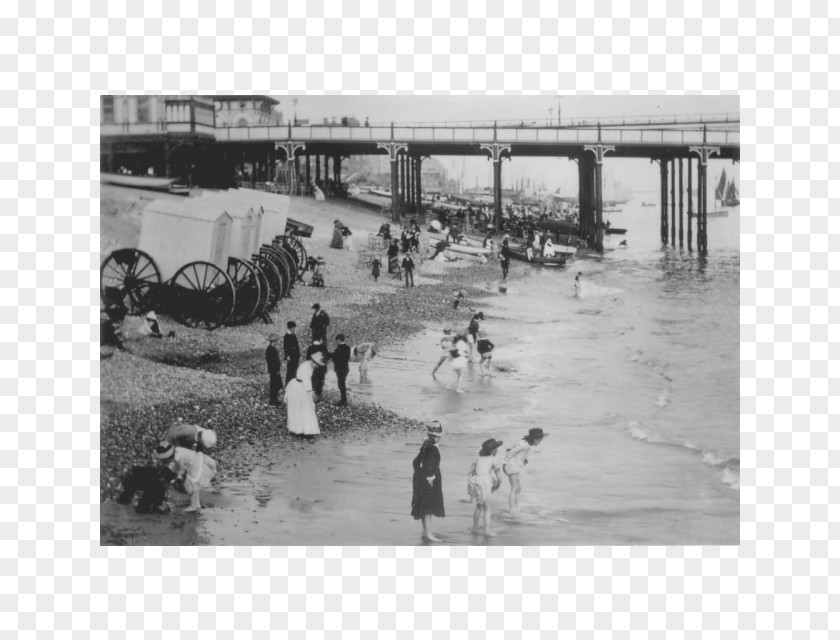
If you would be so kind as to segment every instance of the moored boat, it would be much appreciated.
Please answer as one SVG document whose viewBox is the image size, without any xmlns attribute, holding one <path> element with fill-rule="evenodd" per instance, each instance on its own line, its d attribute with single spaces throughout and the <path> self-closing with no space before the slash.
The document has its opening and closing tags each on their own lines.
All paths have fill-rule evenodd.
<svg viewBox="0 0 840 640">
<path fill-rule="evenodd" d="M 111 184 L 120 186 L 165 191 L 169 191 L 171 185 L 175 183 L 177 179 L 173 178 L 146 176 L 140 176 L 124 174 L 100 173 L 100 182 L 104 184 Z"/>
<path fill-rule="evenodd" d="M 490 254 L 490 250 L 485 248 L 465 245 L 449 242 L 446 249 L 457 253 L 461 253 L 474 256 L 486 256 Z M 429 241 L 429 246 L 435 248 L 442 242 L 446 241 L 442 239 L 432 238 Z"/>
<path fill-rule="evenodd" d="M 625 235 L 627 230 L 623 228 L 610 227 L 604 229 L 604 233 L 608 235 Z"/>
<path fill-rule="evenodd" d="M 509 248 L 509 256 L 513 259 L 534 264 L 539 264 L 545 266 L 565 266 L 566 260 L 566 256 L 545 257 L 534 255 L 529 259 L 526 252 Z"/>
</svg>

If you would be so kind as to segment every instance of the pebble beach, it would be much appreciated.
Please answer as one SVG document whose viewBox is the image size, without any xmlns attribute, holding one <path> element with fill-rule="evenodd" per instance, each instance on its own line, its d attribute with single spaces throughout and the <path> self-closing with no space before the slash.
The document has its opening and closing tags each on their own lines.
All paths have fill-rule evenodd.
<svg viewBox="0 0 840 640">
<path fill-rule="evenodd" d="M 203 543 L 196 526 L 201 514 L 183 513 L 188 496 L 170 491 L 173 513 L 160 516 L 141 516 L 113 501 L 121 489 L 120 477 L 132 466 L 156 464 L 151 452 L 169 426 L 179 421 L 215 429 L 220 440 L 212 455 L 219 463 L 219 482 L 246 482 L 255 469 L 264 468 L 306 446 L 287 433 L 285 407 L 269 407 L 264 352 L 270 332 L 283 333 L 288 319 L 297 322 L 301 347 L 308 346 L 311 305 L 318 301 L 331 317 L 330 340 L 338 333 L 345 333 L 349 345 L 374 340 L 384 349 L 399 344 L 433 324 L 468 324 L 469 309 L 452 309 L 453 291 L 464 288 L 469 302 L 494 295 L 485 284 L 501 277 L 497 261 L 482 265 L 472 260 L 418 265 L 414 288 L 407 289 L 402 282 L 384 272 L 376 283 L 367 269 L 357 267 L 357 249 L 367 247 L 368 233 L 375 233 L 385 218 L 353 201 L 293 198 L 289 216 L 315 226 L 313 237 L 305 241 L 308 254 L 326 259 L 325 288 L 296 285 L 291 299 L 284 299 L 272 314 L 273 324 L 254 323 L 243 327 L 223 327 L 212 332 L 184 327 L 163 316 L 160 321 L 165 334 L 172 329 L 176 336 L 155 341 L 140 336 L 141 318 L 126 318 L 123 330 L 126 349 L 101 362 L 101 544 L 185 545 Z M 422 440 L 423 424 L 373 403 L 354 399 L 351 391 L 349 407 L 335 407 L 338 396 L 333 373 L 328 372 L 323 401 L 316 407 L 323 439 L 359 443 L 415 432 Z M 141 210 L 153 197 L 177 197 L 112 186 L 101 186 L 101 260 L 114 248 L 136 246 Z M 334 219 L 339 219 L 353 231 L 353 252 L 329 248 Z M 213 508 L 214 496 L 210 493 L 203 500 L 207 508 Z M 518 278 L 515 265 L 508 279 Z"/>
</svg>

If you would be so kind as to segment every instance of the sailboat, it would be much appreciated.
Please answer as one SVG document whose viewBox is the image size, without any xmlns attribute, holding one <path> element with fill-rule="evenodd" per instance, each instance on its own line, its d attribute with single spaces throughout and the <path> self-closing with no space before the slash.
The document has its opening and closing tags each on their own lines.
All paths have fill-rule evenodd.
<svg viewBox="0 0 840 640">
<path fill-rule="evenodd" d="M 730 182 L 726 190 L 725 197 L 722 201 L 722 206 L 730 207 L 739 206 L 740 202 L 739 197 L 739 193 L 733 178 Z"/>
</svg>

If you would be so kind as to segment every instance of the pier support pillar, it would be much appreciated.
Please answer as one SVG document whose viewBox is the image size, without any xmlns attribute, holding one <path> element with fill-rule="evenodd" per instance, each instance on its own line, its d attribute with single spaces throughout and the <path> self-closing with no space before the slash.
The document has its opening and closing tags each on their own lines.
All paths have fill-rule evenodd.
<svg viewBox="0 0 840 640">
<path fill-rule="evenodd" d="M 316 184 L 320 186 L 321 180 L 321 169 L 320 156 L 316 154 L 315 157 L 315 180 Z"/>
<path fill-rule="evenodd" d="M 405 161 L 406 157 L 403 152 L 399 157 L 399 164 L 398 168 L 399 178 L 399 202 L 401 213 L 405 205 Z"/>
<path fill-rule="evenodd" d="M 307 153 L 305 156 L 305 172 L 306 190 L 308 190 L 311 183 L 310 166 L 310 155 Z"/>
<path fill-rule="evenodd" d="M 674 247 L 676 243 L 676 199 L 675 195 L 676 185 L 676 159 L 672 158 L 670 162 L 671 166 L 671 190 L 670 194 L 671 216 L 671 246 Z"/>
<path fill-rule="evenodd" d="M 422 188 L 421 175 L 423 158 L 420 156 L 416 156 L 416 184 L 415 188 L 416 196 L 416 209 L 417 213 L 423 213 L 422 196 Z"/>
<path fill-rule="evenodd" d="M 502 224 L 502 202 L 501 162 L 503 154 L 507 153 L 509 160 L 511 147 L 497 142 L 490 144 L 481 144 L 479 148 L 490 153 L 489 159 L 493 161 L 494 175 L 494 224 L 497 231 L 501 230 Z"/>
<path fill-rule="evenodd" d="M 667 190 L 668 168 L 668 163 L 667 159 L 663 158 L 659 160 L 660 164 L 660 223 L 661 241 L 663 245 L 667 245 L 668 239 L 668 219 L 667 215 L 668 199 Z"/>
<path fill-rule="evenodd" d="M 334 180 L 337 186 L 341 181 L 341 155 L 336 155 L 333 160 Z"/>
<path fill-rule="evenodd" d="M 408 209 L 411 213 L 416 209 L 415 196 L 415 160 L 414 156 L 408 155 L 407 160 L 408 165 L 407 178 L 408 205 Z"/>
<path fill-rule="evenodd" d="M 329 172 L 329 156 L 325 155 L 324 158 L 324 180 L 325 184 L 330 181 Z"/>
<path fill-rule="evenodd" d="M 690 156 L 687 160 L 687 177 L 688 175 L 687 190 L 688 207 L 687 216 L 687 246 L 690 253 L 693 249 L 692 245 L 693 241 L 693 223 L 692 218 L 694 211 L 693 212 L 692 173 L 692 159 Z"/>
<path fill-rule="evenodd" d="M 615 147 L 606 145 L 598 144 L 599 145 L 585 146 L 585 151 L 589 151 L 594 154 L 595 164 L 595 184 L 594 188 L 595 196 L 595 249 L 599 252 L 603 252 L 603 237 L 604 233 L 603 216 L 603 183 L 602 167 L 605 154 L 610 151 L 614 151 Z M 599 129 L 599 140 L 600 138 L 600 127 Z"/>
<path fill-rule="evenodd" d="M 683 165 L 683 158 L 679 158 L 678 163 L 679 161 L 679 231 L 678 235 L 679 239 L 679 244 L 682 249 L 683 245 L 684 235 L 683 232 L 683 219 L 684 215 L 683 200 L 683 174 L 684 170 Z"/>
<path fill-rule="evenodd" d="M 387 143 L 377 143 L 378 148 L 385 149 L 389 156 L 391 167 L 391 220 L 397 224 L 400 220 L 399 195 L 399 178 L 398 174 L 399 168 L 399 160 L 400 152 L 407 149 L 407 145 L 396 142 L 393 140 Z"/>
<path fill-rule="evenodd" d="M 698 175 L 698 213 L 697 244 L 698 252 L 705 254 L 708 248 L 707 243 L 707 168 L 708 160 L 712 154 L 719 155 L 720 151 L 720 147 L 713 147 L 704 146 L 700 147 L 690 147 L 690 152 L 699 154 Z"/>
</svg>

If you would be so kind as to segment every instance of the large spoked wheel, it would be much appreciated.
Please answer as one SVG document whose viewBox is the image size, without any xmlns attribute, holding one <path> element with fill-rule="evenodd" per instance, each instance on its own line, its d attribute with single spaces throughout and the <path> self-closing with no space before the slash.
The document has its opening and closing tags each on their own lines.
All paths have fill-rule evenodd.
<svg viewBox="0 0 840 640">
<path fill-rule="evenodd" d="M 148 254 L 136 249 L 121 249 L 111 253 L 101 265 L 100 295 L 104 303 L 123 304 L 129 314 L 139 314 L 151 308 L 154 296 L 161 281 L 160 271 L 154 261 Z"/>
<path fill-rule="evenodd" d="M 260 250 L 260 253 L 273 263 L 281 277 L 281 297 L 287 297 L 291 288 L 291 281 L 294 272 L 290 270 L 290 265 L 287 264 L 285 257 L 278 252 L 272 245 L 263 245 Z"/>
<path fill-rule="evenodd" d="M 235 291 L 235 303 L 233 312 L 226 324 L 237 325 L 248 323 L 255 315 L 260 301 L 260 283 L 254 266 L 248 262 L 231 256 L 228 260 L 227 274 L 232 280 Z"/>
<path fill-rule="evenodd" d="M 251 263 L 255 270 L 260 286 L 260 294 L 256 310 L 250 320 L 252 320 L 262 316 L 265 312 L 269 294 L 269 281 L 262 268 L 252 261 Z"/>
<path fill-rule="evenodd" d="M 264 311 L 269 312 L 275 309 L 283 293 L 283 281 L 281 275 L 272 260 L 263 254 L 255 255 L 252 256 L 252 262 L 261 268 L 268 282 L 267 300 Z"/>
<path fill-rule="evenodd" d="M 296 238 L 290 235 L 278 236 L 276 239 L 284 243 L 289 251 L 296 256 L 296 265 L 297 275 L 296 279 L 302 281 L 302 276 L 306 269 L 307 257 L 307 253 L 302 243 Z"/>
<path fill-rule="evenodd" d="M 189 327 L 213 330 L 226 323 L 232 315 L 235 307 L 235 288 L 232 280 L 227 274 L 212 263 L 197 261 L 183 266 L 170 281 L 172 304 L 171 314 L 176 321 Z"/>
<path fill-rule="evenodd" d="M 286 266 L 286 271 L 289 276 L 289 285 L 288 290 L 285 295 L 290 296 L 291 289 L 293 289 L 297 278 L 297 273 L 296 256 L 282 244 L 276 241 L 271 246 L 275 253 L 282 259 Z"/>
</svg>

